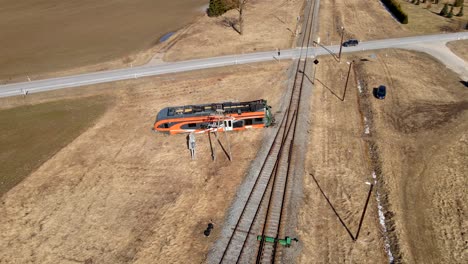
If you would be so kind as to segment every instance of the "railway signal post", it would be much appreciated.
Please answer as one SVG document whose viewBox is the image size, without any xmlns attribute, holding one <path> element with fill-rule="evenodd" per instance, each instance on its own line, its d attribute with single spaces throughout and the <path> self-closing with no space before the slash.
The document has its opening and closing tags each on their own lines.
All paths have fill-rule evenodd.
<svg viewBox="0 0 468 264">
<path fill-rule="evenodd" d="M 317 67 L 319 62 L 316 58 L 313 62 L 315 64 L 313 76 L 312 81 L 313 84 L 315 84 L 315 76 L 317 69 Z"/>
</svg>

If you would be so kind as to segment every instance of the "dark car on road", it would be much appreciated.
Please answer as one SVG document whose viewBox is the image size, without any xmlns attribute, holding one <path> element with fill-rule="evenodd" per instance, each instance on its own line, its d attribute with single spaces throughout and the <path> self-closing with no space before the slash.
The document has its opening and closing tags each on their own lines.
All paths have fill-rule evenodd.
<svg viewBox="0 0 468 264">
<path fill-rule="evenodd" d="M 357 46 L 359 43 L 360 42 L 356 39 L 350 39 L 346 41 L 343 44 L 344 47 Z"/>
<path fill-rule="evenodd" d="M 384 99 L 386 95 L 386 86 L 382 85 L 380 85 L 375 91 L 375 97 L 379 99 Z"/>
</svg>

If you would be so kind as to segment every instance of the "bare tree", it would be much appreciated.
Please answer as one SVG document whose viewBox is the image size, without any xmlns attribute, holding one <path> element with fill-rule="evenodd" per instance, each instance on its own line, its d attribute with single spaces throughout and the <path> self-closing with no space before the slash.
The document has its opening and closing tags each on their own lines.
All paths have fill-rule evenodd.
<svg viewBox="0 0 468 264">
<path fill-rule="evenodd" d="M 244 31 L 243 30 L 244 22 L 243 18 L 243 14 L 244 8 L 248 1 L 249 0 L 238 0 L 238 4 L 239 18 L 239 34 L 241 34 L 242 35 Z"/>
</svg>

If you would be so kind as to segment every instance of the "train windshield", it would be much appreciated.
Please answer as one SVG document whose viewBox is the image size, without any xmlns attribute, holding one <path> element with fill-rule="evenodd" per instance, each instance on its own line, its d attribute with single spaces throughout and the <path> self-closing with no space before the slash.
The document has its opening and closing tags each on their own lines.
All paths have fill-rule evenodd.
<svg viewBox="0 0 468 264">
<path fill-rule="evenodd" d="M 273 117 L 271 111 L 271 106 L 268 106 L 266 100 L 265 102 L 265 127 L 269 127 L 272 123 L 273 121 Z"/>
</svg>

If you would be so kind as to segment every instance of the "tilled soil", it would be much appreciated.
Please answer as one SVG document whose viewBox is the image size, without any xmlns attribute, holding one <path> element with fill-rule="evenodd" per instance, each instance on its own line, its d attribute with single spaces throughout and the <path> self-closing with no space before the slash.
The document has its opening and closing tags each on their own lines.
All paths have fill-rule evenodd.
<svg viewBox="0 0 468 264">
<path fill-rule="evenodd" d="M 226 211 L 235 193 L 259 147 L 264 129 L 229 134 L 234 161 L 229 162 L 218 145 L 217 160 L 212 162 L 207 135 L 197 136 L 197 160 L 191 162 L 185 135 L 170 136 L 151 132 L 151 127 L 158 111 L 167 106 L 235 100 L 250 100 L 265 98 L 276 110 L 286 79 L 287 64 L 274 63 L 204 71 L 119 82 L 112 85 L 118 89 L 114 95 L 116 104 L 92 127 L 46 162 L 26 179 L 1 198 L 0 213 L 0 228 L 5 231 L 0 234 L 0 258 L 2 263 L 71 263 L 75 262 L 94 263 L 199 263 L 204 261 L 209 248 L 218 235 Z M 211 221 L 215 225 L 210 237 L 205 237 L 203 232 Z M 227 144 L 222 135 L 221 142 Z"/>
</svg>

